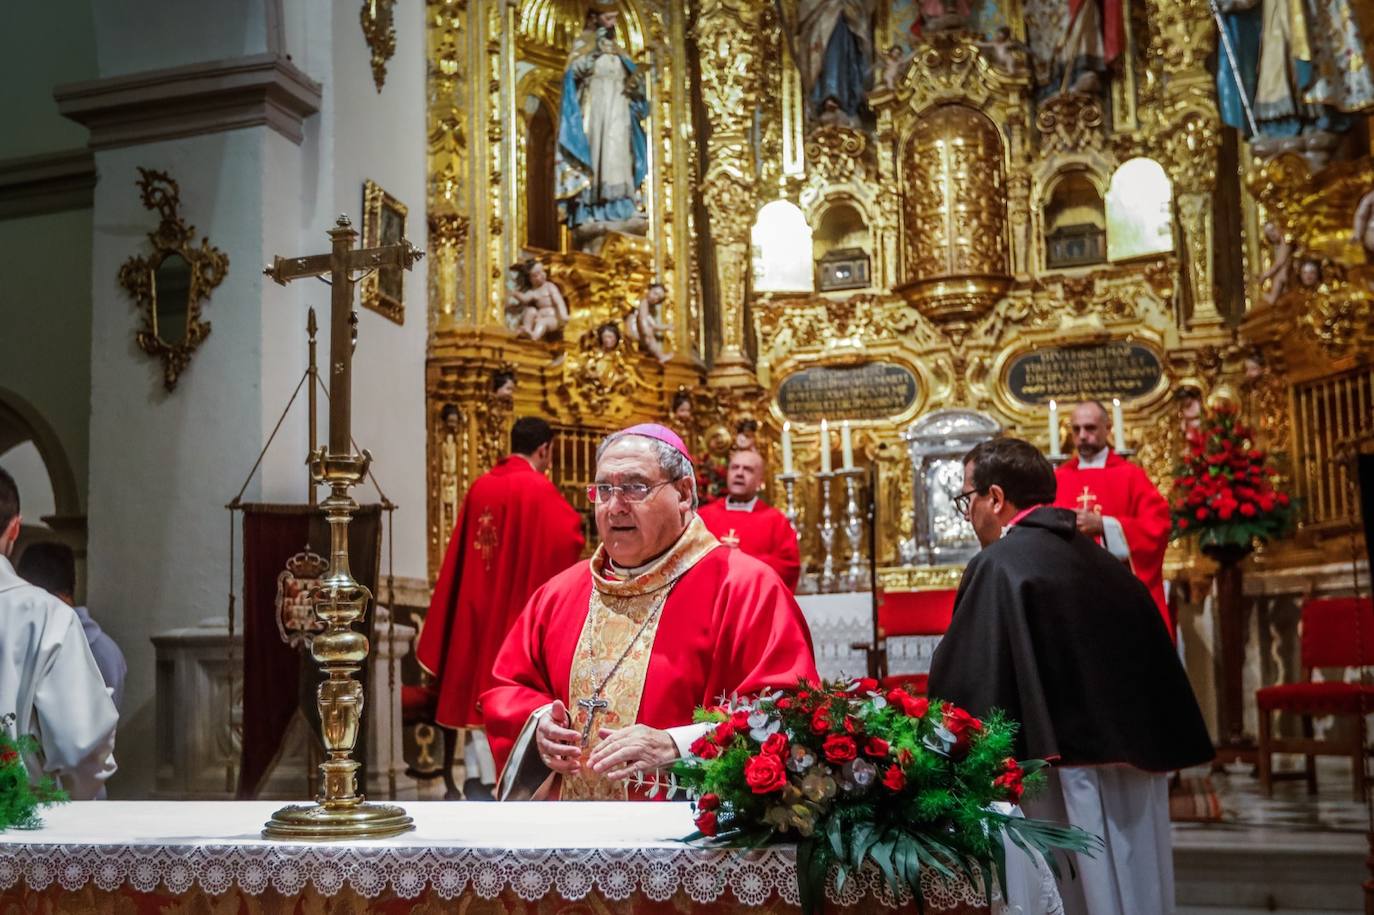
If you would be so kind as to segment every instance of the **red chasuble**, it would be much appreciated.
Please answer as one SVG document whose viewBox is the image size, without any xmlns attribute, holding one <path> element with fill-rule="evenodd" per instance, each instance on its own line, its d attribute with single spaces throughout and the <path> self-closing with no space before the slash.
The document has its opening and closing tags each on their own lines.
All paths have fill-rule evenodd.
<svg viewBox="0 0 1374 915">
<path fill-rule="evenodd" d="M 606 693 L 615 701 L 596 723 L 614 729 L 638 722 L 659 729 L 691 724 L 696 707 L 716 704 L 721 696 L 753 694 L 766 687 L 794 687 L 800 678 L 817 679 L 809 630 L 796 601 L 774 572 L 741 551 L 714 545 L 703 551 L 686 572 L 670 581 L 647 652 L 620 668 Z M 571 684 L 591 659 L 593 670 L 610 669 L 627 638 L 605 637 L 606 654 L 598 660 L 578 657 L 593 641 L 586 637 L 598 628 L 598 617 L 616 619 L 627 604 L 652 605 L 655 591 L 623 602 L 603 591 L 594 599 L 593 563 L 604 570 L 604 551 L 600 549 L 590 562 L 570 567 L 536 592 L 503 646 L 494 671 L 496 685 L 481 697 L 487 732 L 498 769 L 504 769 L 514 746 L 532 713 L 558 698 L 575 713 L 574 728 L 579 730 L 585 714 L 576 703 L 590 695 L 572 695 Z M 698 529 L 701 536 L 711 537 L 697 521 L 684 536 L 684 541 Z M 632 616 L 619 627 L 627 634 L 637 629 Z M 617 706 L 634 707 L 632 715 L 617 717 Z M 640 792 L 629 792 L 630 799 L 642 799 Z M 606 587 L 602 578 L 594 586 Z"/>
<path fill-rule="evenodd" d="M 444 560 L 415 653 L 421 666 L 436 677 L 439 692 L 436 721 L 449 728 L 481 727 L 482 720 L 476 700 L 492 683 L 491 668 L 504 639 L 532 592 L 578 559 L 584 544 L 581 516 L 566 502 L 553 484 L 521 456 L 504 457 L 493 469 L 476 480 L 467 493 Z"/>
<path fill-rule="evenodd" d="M 700 508 L 698 512 L 708 530 L 725 545 L 735 547 L 748 555 L 758 558 L 777 572 L 789 589 L 795 592 L 800 573 L 800 559 L 796 533 L 783 513 L 757 499 L 751 511 L 726 509 L 727 499 L 721 499 Z"/>
<path fill-rule="evenodd" d="M 1135 575 L 1147 586 L 1168 626 L 1169 616 L 1165 600 L 1162 569 L 1170 528 L 1170 512 L 1168 504 L 1139 466 L 1129 462 L 1113 451 L 1108 456 L 1105 467 L 1098 469 L 1081 469 L 1076 456 L 1057 469 L 1057 496 L 1055 506 L 1073 510 L 1088 509 L 1120 522 L 1130 555 L 1130 566 Z"/>
</svg>

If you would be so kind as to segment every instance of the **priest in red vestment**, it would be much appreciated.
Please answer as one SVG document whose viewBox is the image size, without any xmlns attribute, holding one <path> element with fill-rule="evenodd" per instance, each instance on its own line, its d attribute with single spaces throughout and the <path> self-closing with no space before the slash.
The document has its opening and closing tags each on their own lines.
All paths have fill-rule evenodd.
<svg viewBox="0 0 1374 915">
<path fill-rule="evenodd" d="M 545 475 L 550 463 L 554 432 L 544 419 L 523 416 L 512 425 L 510 454 L 473 482 L 465 497 L 440 573 L 416 650 L 417 661 L 436 679 L 438 692 L 435 720 L 442 726 L 459 730 L 483 726 L 477 701 L 481 693 L 492 685 L 491 670 L 499 649 L 530 595 L 550 578 L 576 561 L 585 543 L 582 516 L 571 507 Z M 485 782 L 495 781 L 493 769 Z"/>
<path fill-rule="evenodd" d="M 1112 429 L 1108 410 L 1098 401 L 1087 401 L 1076 406 L 1070 419 L 1077 455 L 1058 468 L 1055 506 L 1075 510 L 1079 531 L 1096 540 L 1116 558 L 1128 564 L 1136 576 L 1146 585 L 1172 634 L 1172 625 L 1165 600 L 1163 581 L 1163 564 L 1170 528 L 1170 506 L 1138 465 L 1132 464 L 1106 446 Z"/>
<path fill-rule="evenodd" d="M 759 559 L 776 571 L 790 590 L 795 592 L 800 573 L 800 559 L 796 532 L 782 512 L 760 500 L 757 495 L 764 475 L 764 459 L 756 450 L 748 449 L 732 452 L 727 471 L 727 497 L 703 506 L 698 512 L 708 530 L 724 544 Z"/>
<path fill-rule="evenodd" d="M 504 799 L 552 797 L 587 800 L 640 799 L 645 793 L 625 781 L 635 772 L 650 772 L 682 756 L 704 726 L 691 724 L 695 708 L 734 694 L 744 695 L 817 677 L 809 631 L 797 603 L 778 576 L 757 559 L 718 543 L 696 514 L 695 473 L 681 438 L 664 426 L 644 424 L 610 435 L 598 449 L 594 484 L 590 486 L 601 543 L 590 561 L 565 570 L 535 593 L 502 648 L 494 670 L 495 685 L 481 699 L 492 751 L 502 768 L 497 795 Z"/>
</svg>

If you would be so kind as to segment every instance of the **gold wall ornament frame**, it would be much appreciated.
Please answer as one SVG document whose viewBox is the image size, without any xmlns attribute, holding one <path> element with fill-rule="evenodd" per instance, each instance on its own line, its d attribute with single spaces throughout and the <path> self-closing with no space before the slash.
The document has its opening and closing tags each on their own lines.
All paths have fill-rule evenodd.
<svg viewBox="0 0 1374 915">
<path fill-rule="evenodd" d="M 365 179 L 363 193 L 363 218 L 362 247 L 367 248 L 400 243 L 405 240 L 408 207 L 371 180 Z M 404 287 L 401 267 L 382 267 L 368 273 L 361 281 L 361 301 L 363 306 L 398 324 L 404 324 Z"/>
<path fill-rule="evenodd" d="M 396 32 L 394 26 L 394 12 L 395 0 L 363 0 L 360 12 L 360 24 L 365 41 L 371 52 L 371 66 L 376 92 L 381 93 L 385 81 L 387 64 L 396 51 Z"/>
<path fill-rule="evenodd" d="M 138 167 L 140 178 L 137 184 L 144 207 L 159 214 L 159 225 L 147 235 L 154 250 L 150 256 L 133 255 L 123 263 L 117 274 L 118 283 L 137 301 L 144 323 L 134 336 L 137 344 L 145 353 L 162 359 L 164 387 L 173 392 L 181 374 L 188 368 L 192 356 L 211 331 L 211 323 L 201 319 L 201 305 L 224 279 L 228 269 L 228 257 L 203 237 L 198 245 L 191 244 L 196 230 L 180 217 L 179 184 L 165 172 Z"/>
</svg>

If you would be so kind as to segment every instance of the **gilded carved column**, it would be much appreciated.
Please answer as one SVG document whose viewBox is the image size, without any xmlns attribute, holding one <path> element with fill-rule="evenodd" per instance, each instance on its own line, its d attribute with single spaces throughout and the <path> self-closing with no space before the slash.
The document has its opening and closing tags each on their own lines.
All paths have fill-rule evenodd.
<svg viewBox="0 0 1374 915">
<path fill-rule="evenodd" d="M 430 328 L 444 329 L 467 318 L 464 312 L 470 297 L 467 284 L 470 273 L 466 263 L 468 255 L 468 142 L 464 98 L 468 81 L 465 24 L 468 9 L 465 0 L 429 0 L 427 37 L 429 66 L 428 155 L 429 190 L 428 194 L 430 273 Z"/>
<path fill-rule="evenodd" d="M 1186 323 L 1194 333 L 1214 334 L 1223 332 L 1224 321 L 1217 308 L 1213 264 L 1213 215 L 1221 125 L 1216 104 L 1214 79 L 1206 65 L 1217 42 L 1216 29 L 1206 0 L 1148 0 L 1152 32 L 1147 56 L 1151 73 L 1142 115 L 1146 133 L 1174 185 L 1182 241 L 1181 258 L 1192 307 Z"/>
<path fill-rule="evenodd" d="M 740 37 L 759 35 L 765 5 L 752 0 L 705 0 L 698 9 L 692 32 L 698 48 L 702 97 L 709 121 L 706 170 L 701 185 L 714 252 L 721 321 L 721 351 L 716 359 L 718 365 L 748 367 L 744 347 L 746 290 L 750 267 L 750 233 L 756 210 L 754 156 L 750 138 L 758 88 L 759 46 Z"/>
</svg>

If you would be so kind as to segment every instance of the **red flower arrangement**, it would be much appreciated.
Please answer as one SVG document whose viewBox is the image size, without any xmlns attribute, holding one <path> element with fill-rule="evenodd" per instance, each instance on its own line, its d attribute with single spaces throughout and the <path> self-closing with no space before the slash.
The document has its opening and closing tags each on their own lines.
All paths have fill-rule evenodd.
<svg viewBox="0 0 1374 915">
<path fill-rule="evenodd" d="M 1240 422 L 1236 406 L 1221 403 L 1188 437 L 1188 457 L 1175 471 L 1172 502 L 1173 538 L 1197 536 L 1203 548 L 1249 550 L 1255 541 L 1268 541 L 1285 535 L 1292 528 L 1294 509 L 1290 496 L 1273 485 L 1277 473 L 1265 452 L 1253 446 L 1250 430 Z"/>
<path fill-rule="evenodd" d="M 36 829 L 42 824 L 37 812 L 39 807 L 67 801 L 67 796 L 50 776 L 44 776 L 36 785 L 30 784 L 28 770 L 22 758 L 22 753 L 38 751 L 38 741 L 28 734 L 16 737 L 10 732 L 17 718 L 12 712 L 0 718 L 0 831 L 11 828 Z"/>
<path fill-rule="evenodd" d="M 696 835 L 724 845 L 753 847 L 771 841 L 796 841 L 802 908 L 807 914 L 819 911 L 829 870 L 836 867 L 841 887 L 847 874 L 872 864 L 882 872 L 896 895 L 904 885 L 921 905 L 921 874 L 926 868 L 947 877 L 976 868 L 1005 880 L 1002 844 L 1005 833 L 1019 846 L 1037 849 L 1054 866 L 1053 850 L 1094 852 L 1100 841 L 1082 830 L 1011 815 L 998 802 L 1018 803 L 1026 789 L 1038 784 L 1044 761 L 1017 762 L 1011 755 L 1016 727 L 998 711 L 982 720 L 951 704 L 914 696 L 899 688 L 883 693 L 872 679 L 823 684 L 801 683 L 795 689 L 765 693 L 756 699 L 698 711 L 697 720 L 713 726 L 690 747 L 691 756 L 673 765 L 670 783 L 696 799 Z"/>
</svg>

